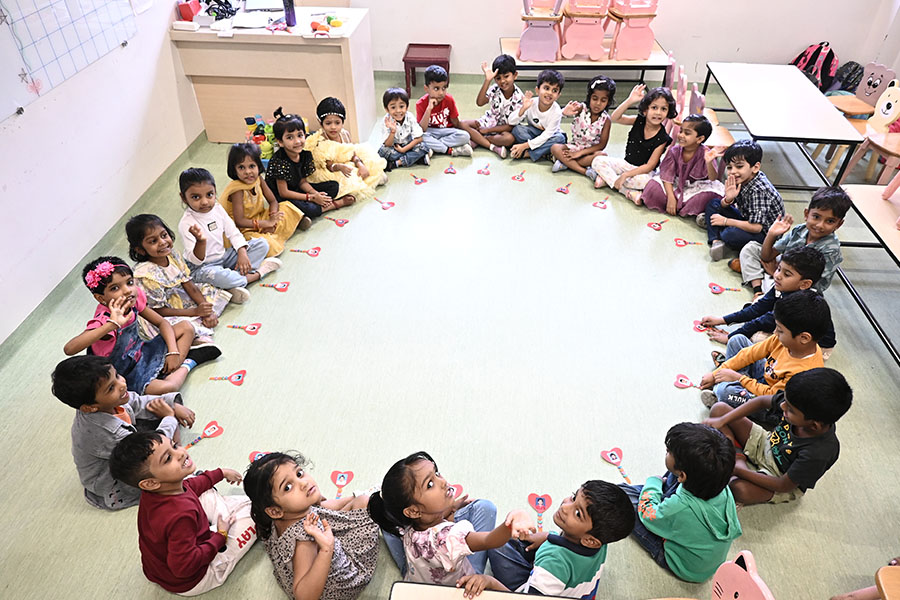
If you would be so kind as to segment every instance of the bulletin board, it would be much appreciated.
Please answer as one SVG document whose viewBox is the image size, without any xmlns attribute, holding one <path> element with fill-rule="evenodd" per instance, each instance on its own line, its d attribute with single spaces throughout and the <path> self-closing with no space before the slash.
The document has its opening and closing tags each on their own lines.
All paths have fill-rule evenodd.
<svg viewBox="0 0 900 600">
<path fill-rule="evenodd" d="M 56 87 L 134 36 L 136 31 L 135 19 L 129 0 L 0 0 L 0 121 L 24 109 L 28 104 Z"/>
</svg>

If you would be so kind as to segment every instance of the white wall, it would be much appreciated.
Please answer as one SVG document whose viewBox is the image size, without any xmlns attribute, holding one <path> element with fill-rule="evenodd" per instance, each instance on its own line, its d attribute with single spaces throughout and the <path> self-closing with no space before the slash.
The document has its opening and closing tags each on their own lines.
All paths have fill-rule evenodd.
<svg viewBox="0 0 900 600">
<path fill-rule="evenodd" d="M 663 47 L 674 52 L 677 60 L 684 65 L 692 82 L 705 75 L 705 62 L 709 60 L 786 63 L 809 44 L 824 40 L 830 41 L 841 62 L 852 59 L 864 64 L 877 55 L 897 9 L 898 0 L 743 0 L 737 1 L 707 0 L 659 0 L 659 14 L 652 26 Z M 493 59 L 499 52 L 498 37 L 517 37 L 521 32 L 521 0 L 464 0 L 411 2 L 407 0 L 351 0 L 351 6 L 371 8 L 374 62 L 376 70 L 402 71 L 402 55 L 408 42 L 452 43 L 451 70 L 462 73 L 480 73 L 480 61 Z M 431 6 L 441 13 L 439 17 L 429 18 L 423 14 Z M 895 60 L 896 53 L 882 60 Z"/>
<path fill-rule="evenodd" d="M 193 91 L 168 40 L 169 22 L 174 18 L 173 1 L 159 0 L 146 12 L 137 16 L 137 33 L 126 48 L 113 51 L 25 108 L 24 115 L 11 117 L 0 124 L 0 204 L 4 208 L 0 239 L 0 287 L 5 293 L 0 319 L 0 343 L 8 336 L 171 163 L 203 130 Z"/>
</svg>

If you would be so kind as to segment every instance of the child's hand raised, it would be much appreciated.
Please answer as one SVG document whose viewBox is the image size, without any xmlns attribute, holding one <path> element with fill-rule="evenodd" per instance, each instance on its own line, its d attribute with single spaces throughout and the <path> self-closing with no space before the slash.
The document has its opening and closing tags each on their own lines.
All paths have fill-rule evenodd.
<svg viewBox="0 0 900 600">
<path fill-rule="evenodd" d="M 238 471 L 231 469 L 225 468 L 221 468 L 223 474 L 223 478 L 230 483 L 234 485 L 239 485 L 242 481 L 242 475 Z"/>
<path fill-rule="evenodd" d="M 525 535 L 536 532 L 536 528 L 530 516 L 523 510 L 516 510 L 510 512 L 507 516 L 504 523 L 510 530 L 511 538 L 519 539 Z"/>
<path fill-rule="evenodd" d="M 776 219 L 770 227 L 768 233 L 774 236 L 779 237 L 789 231 L 793 224 L 793 217 L 789 214 L 785 214 Z"/>
<path fill-rule="evenodd" d="M 724 203 L 728 205 L 732 204 L 740 193 L 741 185 L 738 181 L 736 175 L 732 174 L 727 177 L 725 186 Z"/>
<path fill-rule="evenodd" d="M 174 409 L 166 403 L 166 401 L 161 398 L 156 398 L 147 403 L 147 410 L 153 414 L 161 418 L 169 416 L 175 416 Z"/>
<path fill-rule="evenodd" d="M 583 107 L 582 103 L 573 100 L 568 102 L 562 111 L 563 116 L 572 117 L 578 114 L 582 111 Z"/>
<path fill-rule="evenodd" d="M 484 61 L 481 63 L 481 67 L 487 81 L 493 80 L 497 76 L 497 71 L 491 69 L 491 67 L 487 61 Z"/>
<path fill-rule="evenodd" d="M 523 103 L 523 107 L 526 111 L 533 103 L 533 99 L 534 95 L 531 90 L 527 90 L 524 94 Z"/>
<path fill-rule="evenodd" d="M 704 159 L 707 164 L 711 164 L 717 159 L 721 158 L 724 154 L 724 147 L 718 146 L 714 147 L 707 147 L 705 151 Z"/>
<path fill-rule="evenodd" d="M 127 320 L 126 314 L 131 308 L 131 302 L 124 297 L 120 297 L 112 300 L 108 305 L 110 312 L 109 320 L 114 322 L 120 326 L 118 327 L 123 327 Z"/>
<path fill-rule="evenodd" d="M 205 240 L 205 238 L 201 229 L 198 224 L 193 224 L 189 227 L 188 231 L 195 239 L 197 242 Z"/>
<path fill-rule="evenodd" d="M 303 521 L 303 527 L 305 532 L 314 539 L 318 547 L 319 552 L 333 552 L 334 544 L 334 536 L 330 525 L 326 519 L 321 519 L 321 530 L 318 525 L 319 521 L 318 515 L 310 512 Z"/>
<path fill-rule="evenodd" d="M 628 99 L 629 103 L 634 103 L 640 101 L 643 97 L 645 93 L 646 89 L 646 85 L 642 84 L 638 84 L 633 87 L 630 93 Z"/>
<path fill-rule="evenodd" d="M 176 404 L 173 409 L 175 417 L 182 426 L 191 427 L 195 421 L 195 415 L 194 411 L 182 405 Z"/>
<path fill-rule="evenodd" d="M 387 127 L 390 132 L 396 133 L 397 128 L 397 124 L 394 120 L 390 115 L 386 115 L 384 119 L 385 126 Z"/>
</svg>

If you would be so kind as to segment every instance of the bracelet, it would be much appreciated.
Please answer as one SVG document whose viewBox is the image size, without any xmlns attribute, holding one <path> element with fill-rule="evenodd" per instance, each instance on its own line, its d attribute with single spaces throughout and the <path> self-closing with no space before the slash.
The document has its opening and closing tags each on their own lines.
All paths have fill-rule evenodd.
<svg viewBox="0 0 900 600">
<path fill-rule="evenodd" d="M 168 352 L 164 355 L 166 356 L 175 355 L 180 355 L 180 352 L 174 351 L 176 352 Z"/>
<path fill-rule="evenodd" d="M 228 532 L 225 530 L 219 530 L 216 532 L 224 536 L 226 543 L 228 539 Z"/>
<path fill-rule="evenodd" d="M 252 220 L 253 226 L 255 231 L 260 231 L 259 223 L 258 219 L 254 219 Z"/>
<path fill-rule="evenodd" d="M 112 319 L 108 319 L 107 322 L 107 323 L 111 323 L 115 325 L 115 330 L 117 330 L 121 329 L 122 325 L 118 322 Z"/>
<path fill-rule="evenodd" d="M 726 218 L 724 222 L 724 224 L 727 228 L 728 224 L 728 218 Z"/>
</svg>

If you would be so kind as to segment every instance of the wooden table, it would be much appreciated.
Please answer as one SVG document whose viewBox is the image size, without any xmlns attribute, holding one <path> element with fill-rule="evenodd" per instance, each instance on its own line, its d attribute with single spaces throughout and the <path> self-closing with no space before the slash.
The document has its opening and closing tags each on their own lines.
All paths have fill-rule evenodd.
<svg viewBox="0 0 900 600">
<path fill-rule="evenodd" d="M 639 82 L 644 82 L 645 71 L 658 71 L 662 73 L 660 81 L 664 79 L 666 69 L 669 63 L 668 55 L 661 46 L 658 41 L 654 41 L 654 46 L 649 58 L 645 60 L 602 60 L 598 61 L 586 60 L 561 60 L 550 62 L 520 61 L 518 57 L 519 38 L 500 38 L 500 52 L 516 58 L 518 71 L 540 71 L 546 69 L 581 71 L 586 71 L 590 73 L 588 79 L 599 73 L 605 73 L 611 71 L 641 71 Z"/>
<path fill-rule="evenodd" d="M 900 566 L 883 566 L 876 573 L 876 585 L 882 600 L 900 600 Z"/>
<path fill-rule="evenodd" d="M 817 143 L 849 145 L 848 153 L 834 181 L 839 181 L 857 145 L 864 139 L 849 122 L 800 70 L 791 65 L 742 63 L 708 62 L 703 92 L 706 93 L 711 76 L 715 78 L 752 138 L 759 140 L 795 143 L 825 184 L 830 183 L 804 147 L 803 143 Z M 776 185 L 783 189 L 813 190 L 817 187 L 790 185 Z"/>
<path fill-rule="evenodd" d="M 234 29 L 232 37 L 218 37 L 216 32 L 204 27 L 195 32 L 170 30 L 170 39 L 174 42 L 185 73 L 191 79 L 209 141 L 217 142 L 240 143 L 245 139 L 244 117 L 260 114 L 267 120 L 272 118 L 272 110 L 283 105 L 285 113 L 298 113 L 317 129 L 315 106 L 326 96 L 338 97 L 348 109 L 345 127 L 355 141 L 367 139 L 377 116 L 372 56 L 369 9 L 296 6 L 297 25 L 291 34 L 285 31 L 271 32 L 265 29 Z M 333 32 L 337 37 L 313 39 L 307 32 L 314 14 L 325 12 L 341 17 L 345 25 Z"/>
<path fill-rule="evenodd" d="M 874 106 L 870 105 L 862 100 L 853 95 L 835 95 L 833 96 L 827 96 L 828 100 L 846 116 L 851 116 L 870 115 L 874 114 Z"/>
</svg>

